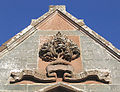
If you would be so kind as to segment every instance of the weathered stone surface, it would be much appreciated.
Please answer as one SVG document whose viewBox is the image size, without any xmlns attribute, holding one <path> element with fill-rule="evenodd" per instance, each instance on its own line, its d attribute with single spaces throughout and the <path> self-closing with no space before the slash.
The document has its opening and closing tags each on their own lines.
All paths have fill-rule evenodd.
<svg viewBox="0 0 120 92">
<path fill-rule="evenodd" d="M 87 92 L 119 92 L 120 84 L 120 61 L 119 63 L 120 55 L 120 51 L 113 46 L 112 45 L 112 44 L 108 42 L 103 38 L 96 33 L 85 25 L 82 20 L 81 22 L 70 14 L 65 11 L 65 7 L 63 6 L 61 7 L 51 7 L 48 13 L 47 13 L 41 17 L 36 20 L 35 19 L 33 23 L 20 33 L 18 34 L 5 44 L 7 47 L 3 48 L 1 53 L 0 51 L 0 92 L 33 92 L 52 84 L 48 84 L 42 85 L 43 84 L 31 85 L 9 85 L 9 77 L 11 72 L 16 71 L 20 71 L 24 69 L 31 69 L 38 68 L 39 46 L 39 45 L 41 42 L 40 40 L 39 42 L 40 36 L 40 35 L 45 36 L 50 36 L 55 34 L 59 31 L 53 30 L 55 31 L 36 30 L 37 24 L 41 22 L 41 21 L 49 16 L 49 14 L 53 13 L 56 10 L 54 9 L 59 9 L 61 14 L 63 13 L 64 16 L 68 16 L 70 19 L 74 21 L 78 28 L 78 30 L 71 31 L 67 30 L 63 30 L 60 32 L 68 36 L 78 36 L 80 37 L 79 41 L 80 40 L 81 59 L 83 67 L 83 70 L 96 69 L 107 69 L 110 71 L 110 75 L 112 80 L 110 85 L 96 84 L 98 85 L 88 84 L 82 84 L 76 83 L 76 85 L 73 85 L 80 89 L 82 89 Z M 77 25 L 76 23 L 80 24 L 81 25 Z M 84 29 L 84 31 L 82 30 L 80 29 Z"/>
<path fill-rule="evenodd" d="M 38 50 L 39 40 L 36 39 L 39 39 L 39 35 L 36 35 L 39 33 L 34 33 L 33 35 L 24 41 L 12 50 L 10 51 L 5 55 L 1 58 L 0 59 L 0 75 L 1 73 L 0 81 L 3 81 L 1 82 L 0 83 L 0 84 L 4 84 L 2 83 L 6 84 L 9 78 L 8 76 L 10 76 L 10 73 L 13 71 L 18 71 L 18 70 L 20 71 L 22 69 L 32 69 L 37 68 L 37 62 Z"/>
<path fill-rule="evenodd" d="M 82 60 L 84 68 L 85 69 L 109 69 L 111 71 L 112 83 L 113 84 L 119 84 L 120 82 L 120 81 L 117 81 L 116 77 L 116 75 L 117 77 L 120 72 L 119 70 L 120 64 L 114 57 L 113 58 L 111 54 L 110 56 L 110 53 L 104 48 L 89 37 L 83 34 L 82 33 L 82 37 L 80 33 L 80 37 L 82 52 L 81 51 L 82 55 Z"/>
<path fill-rule="evenodd" d="M 20 90 L 20 92 L 24 91 L 22 92 L 27 92 L 27 85 L 0 85 L 0 91 L 13 92 L 11 91 L 16 92 L 14 91 L 19 92 Z"/>
<path fill-rule="evenodd" d="M 109 69 L 111 72 L 112 79 L 112 83 L 117 84 L 119 84 L 119 82 L 118 80 L 117 82 L 117 78 L 119 80 L 119 77 L 118 78 L 116 77 L 119 76 L 119 68 L 120 67 L 119 62 L 115 59 L 103 48 L 93 40 L 87 36 L 82 33 L 75 31 L 71 32 L 63 31 L 63 32 L 66 36 L 68 32 L 68 35 L 74 34 L 72 35 L 79 35 L 80 37 L 82 52 L 81 52 L 84 69 Z M 35 63 L 37 61 L 38 50 L 37 52 L 38 47 L 34 44 L 36 41 L 36 44 L 37 44 L 39 43 L 35 40 L 38 38 L 39 38 L 39 32 L 41 36 L 42 35 L 46 35 L 45 32 L 41 31 L 39 31 L 32 36 L 26 40 L 21 44 L 15 48 L 15 49 L 11 51 L 3 57 L 0 60 L 1 68 L 5 69 L 9 69 L 9 71 L 8 75 L 10 75 L 10 71 L 15 69 L 16 70 L 30 68 L 28 69 L 35 68 L 35 65 L 38 66 Z M 55 33 L 53 32 L 57 33 L 57 31 L 52 32 L 49 31 L 47 35 L 52 35 Z M 32 44 L 32 42 L 34 45 L 27 45 L 26 46 L 26 42 L 28 44 Z M 90 46 L 90 42 L 91 44 L 91 49 Z M 87 49 L 86 46 L 89 46 Z M 4 79 L 4 78 L 0 77 L 3 78 L 0 80 Z M 36 47 L 36 51 L 35 48 L 35 46 Z M 34 63 L 34 65 L 32 65 L 33 63 Z M 34 43 L 33 42 L 32 41 L 34 41 Z M 33 49 L 34 47 L 34 51 Z M 97 53 L 97 57 L 96 55 Z M 30 47 L 31 46 L 33 47 Z"/>
<path fill-rule="evenodd" d="M 49 11 L 53 11 L 57 9 L 61 11 L 66 11 L 66 9 L 65 5 L 50 5 L 49 7 Z"/>
<path fill-rule="evenodd" d="M 110 90 L 110 86 L 108 85 L 86 85 L 85 87 L 85 91 L 88 92 L 112 92 Z"/>
<path fill-rule="evenodd" d="M 41 90 L 39 89 L 44 89 L 49 86 L 54 84 L 43 84 L 45 85 L 41 84 L 37 85 L 39 84 L 35 85 L 0 85 L 0 92 L 33 92 Z M 68 84 L 71 85 L 76 88 L 83 90 L 83 92 L 109 92 L 107 91 L 112 92 L 119 92 L 120 88 L 120 85 L 98 85 L 100 84 L 95 85 L 91 84 L 93 85 L 87 84 L 88 85 L 84 84 Z"/>
<path fill-rule="evenodd" d="M 34 92 L 46 87 L 50 85 L 51 84 L 47 84 L 45 85 L 28 85 L 28 92 Z"/>
</svg>

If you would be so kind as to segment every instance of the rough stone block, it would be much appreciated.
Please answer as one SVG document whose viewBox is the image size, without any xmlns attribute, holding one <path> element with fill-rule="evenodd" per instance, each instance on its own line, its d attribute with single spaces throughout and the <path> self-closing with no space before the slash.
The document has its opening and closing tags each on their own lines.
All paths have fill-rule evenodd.
<svg viewBox="0 0 120 92">
<path fill-rule="evenodd" d="M 110 92 L 110 86 L 108 85 L 96 85 L 92 84 L 94 85 L 86 85 L 85 91 L 88 92 Z"/>
<path fill-rule="evenodd" d="M 44 85 L 40 84 L 42 85 L 28 85 L 28 92 L 30 92 L 37 91 L 47 86 L 50 86 L 48 85 Z"/>
<path fill-rule="evenodd" d="M 7 90 L 12 91 L 18 91 L 16 92 L 21 91 L 27 91 L 27 85 L 0 85 L 0 91 L 6 90 L 5 91 Z"/>
</svg>

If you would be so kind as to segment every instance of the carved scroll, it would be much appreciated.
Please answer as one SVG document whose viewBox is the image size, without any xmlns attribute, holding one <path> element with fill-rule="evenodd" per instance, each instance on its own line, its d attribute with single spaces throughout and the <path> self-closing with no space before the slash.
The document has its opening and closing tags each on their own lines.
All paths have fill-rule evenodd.
<svg viewBox="0 0 120 92">
<path fill-rule="evenodd" d="M 42 82 L 55 82 L 56 80 L 55 76 L 51 78 L 47 78 L 46 75 L 41 73 L 37 71 L 28 70 L 24 70 L 21 72 L 12 72 L 11 75 L 12 79 L 11 77 L 10 83 L 14 83 L 19 82 L 23 80 L 31 80 L 31 77 L 33 81 Z"/>
<path fill-rule="evenodd" d="M 64 81 L 69 82 L 83 82 L 89 80 L 99 81 L 105 83 L 110 83 L 111 82 L 110 73 L 109 71 L 103 70 L 87 70 L 89 71 L 80 72 L 82 73 L 73 74 L 73 76 L 74 77 L 70 78 L 66 76 L 64 76 Z M 90 78 L 91 78 L 91 79 L 90 80 Z"/>
<path fill-rule="evenodd" d="M 62 79 L 64 75 L 64 74 L 68 74 L 66 76 L 72 77 L 73 72 L 74 70 L 72 66 L 72 65 L 65 61 L 63 61 L 60 59 L 58 59 L 58 60 L 51 63 L 46 67 L 46 69 L 48 76 L 53 76 L 53 75 L 58 77 L 60 75 Z M 58 74 L 59 74 L 59 75 L 58 76 Z"/>
<path fill-rule="evenodd" d="M 69 72 L 68 71 L 64 72 L 63 77 L 63 81 L 68 82 L 76 83 L 88 81 L 88 80 L 99 81 L 103 83 L 111 83 L 111 80 L 109 71 L 101 70 L 87 70 L 89 71 L 80 72 L 82 73 L 73 74 Z M 12 80 L 11 78 L 10 83 L 14 83 L 19 82 L 25 79 L 28 80 L 30 79 L 28 78 L 33 78 L 33 81 L 37 81 L 38 83 L 42 82 L 44 83 L 48 82 L 46 83 L 54 82 L 56 81 L 57 75 L 55 71 L 56 71 L 56 70 L 53 72 L 54 71 L 50 72 L 49 70 L 48 68 L 49 76 L 48 78 L 47 76 L 43 74 L 38 72 L 39 71 L 25 70 L 21 71 L 23 72 L 18 72 L 14 73 L 16 72 L 11 73 Z M 64 67 L 63 70 L 64 71 L 65 71 Z M 60 69 L 59 67 L 58 71 Z M 55 69 L 50 69 L 53 70 Z M 70 69 L 65 69 L 68 70 Z"/>
</svg>

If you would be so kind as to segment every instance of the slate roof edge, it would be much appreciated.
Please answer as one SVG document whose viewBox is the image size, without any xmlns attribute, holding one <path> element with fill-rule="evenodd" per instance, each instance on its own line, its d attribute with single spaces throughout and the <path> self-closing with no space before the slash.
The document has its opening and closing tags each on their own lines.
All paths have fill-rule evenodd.
<svg viewBox="0 0 120 92">
<path fill-rule="evenodd" d="M 56 11 L 57 11 L 67 18 L 69 18 L 72 23 L 73 21 L 73 24 L 77 26 L 78 30 L 81 30 L 93 39 L 100 44 L 105 48 L 111 53 L 116 56 L 119 61 L 120 61 L 120 50 L 114 47 L 110 42 L 106 40 L 101 36 L 96 33 L 96 32 L 91 29 L 86 25 L 85 24 L 81 18 L 80 20 L 74 17 L 74 16 L 67 12 L 64 5 L 52 5 L 51 7 L 50 5 L 49 11 L 37 19 L 33 19 L 30 25 L 20 32 L 13 37 L 2 45 L 0 48 L 0 57 L 8 51 L 15 47 L 17 45 L 26 38 L 21 37 L 23 36 L 27 33 L 29 33 L 29 34 L 25 36 L 27 37 L 34 32 L 36 31 L 34 30 L 38 30 L 35 27 L 49 16 Z M 22 41 L 17 42 L 20 38 L 21 40 Z M 31 30 L 33 31 L 30 31 Z"/>
</svg>

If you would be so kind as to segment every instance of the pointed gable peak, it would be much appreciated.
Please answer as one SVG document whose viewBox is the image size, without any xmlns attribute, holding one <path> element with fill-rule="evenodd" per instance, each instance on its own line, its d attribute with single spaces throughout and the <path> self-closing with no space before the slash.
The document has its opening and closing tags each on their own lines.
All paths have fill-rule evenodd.
<svg viewBox="0 0 120 92">
<path fill-rule="evenodd" d="M 56 11 L 52 14 L 50 14 L 52 15 L 48 17 L 43 21 L 36 26 L 37 29 L 42 30 L 77 30 L 77 27 L 63 16 L 64 15 L 60 14 L 59 10 L 54 10 Z"/>
<path fill-rule="evenodd" d="M 8 41 L 1 46 L 0 49 L 0 57 L 4 55 L 7 52 L 11 50 L 16 46 L 19 44 L 33 33 L 37 30 L 40 29 L 38 30 L 44 29 L 42 28 L 47 29 L 49 29 L 49 27 L 52 27 L 52 31 L 54 28 L 54 30 L 58 30 L 58 29 L 59 28 L 59 30 L 65 30 L 69 28 L 70 29 L 69 32 L 72 28 L 72 30 L 76 29 L 75 30 L 81 31 L 87 35 L 98 43 L 106 49 L 111 53 L 112 53 L 113 56 L 120 61 L 120 50 L 116 48 L 109 42 L 99 35 L 94 31 L 87 26 L 82 19 L 78 19 L 76 18 L 66 11 L 66 9 L 65 5 L 50 5 L 49 7 L 49 11 L 42 16 L 37 19 L 33 19 L 30 25 L 20 32 L 13 37 Z M 56 24 L 61 26 L 59 27 L 57 27 L 53 26 L 53 24 Z M 44 27 L 42 26 L 41 28 L 37 26 L 41 26 L 39 25 L 44 24 Z M 48 22 L 49 21 L 46 22 L 46 21 L 47 19 L 50 20 L 48 24 Z M 64 25 L 67 25 L 67 27 L 65 26 L 64 28 Z M 61 24 L 58 23 L 61 22 Z M 51 25 L 48 25 L 50 24 L 51 22 Z M 55 20 L 57 19 L 58 21 Z M 46 23 L 45 25 L 45 21 Z"/>
<path fill-rule="evenodd" d="M 58 14 L 58 13 L 64 17 L 64 19 L 66 19 L 71 22 L 70 23 L 73 23 L 73 25 L 75 25 L 75 23 L 72 22 L 75 22 L 78 23 L 81 26 L 81 25 L 84 25 L 83 19 L 80 19 L 79 20 L 66 11 L 66 6 L 65 5 L 51 5 L 49 6 L 49 11 L 42 16 L 37 19 L 32 19 L 31 24 L 32 26 L 35 26 L 39 24 L 50 17 L 51 15 Z M 70 20 L 71 20 L 71 21 Z"/>
</svg>

